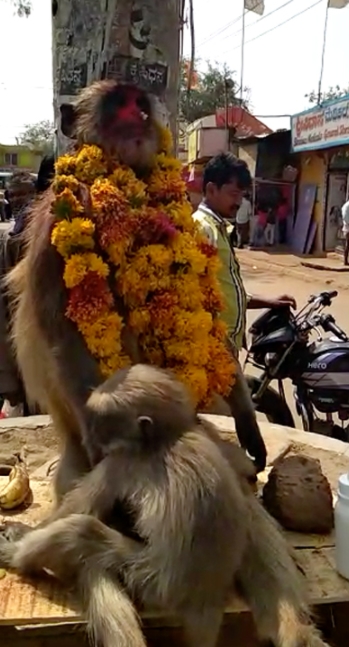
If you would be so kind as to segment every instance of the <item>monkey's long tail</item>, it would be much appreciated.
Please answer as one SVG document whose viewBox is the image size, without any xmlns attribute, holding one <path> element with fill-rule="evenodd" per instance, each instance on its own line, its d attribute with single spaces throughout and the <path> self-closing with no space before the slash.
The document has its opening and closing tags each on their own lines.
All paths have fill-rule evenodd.
<svg viewBox="0 0 349 647">
<path fill-rule="evenodd" d="M 88 623 L 89 631 L 93 638 L 93 644 L 100 645 L 104 647 L 146 647 L 146 643 L 141 630 L 137 613 L 133 604 L 120 582 L 120 572 L 125 560 L 139 550 L 138 544 L 105 525 L 98 520 L 84 515 L 72 515 L 61 521 L 68 523 L 71 541 L 75 532 L 76 546 L 80 546 L 84 554 L 82 558 L 77 585 Z"/>
<path fill-rule="evenodd" d="M 116 584 L 115 580 L 103 574 L 94 575 L 90 572 L 84 584 L 84 603 L 89 629 L 93 639 L 92 644 L 101 645 L 105 647 L 146 647 L 146 643 L 142 633 L 136 611 L 131 601 L 124 590 Z"/>
<path fill-rule="evenodd" d="M 251 496 L 251 517 L 252 521 L 249 536 L 248 546 L 241 569 L 238 574 L 238 582 L 246 601 L 251 609 L 260 638 L 271 642 L 277 647 L 328 647 L 312 622 L 306 596 L 305 583 L 291 555 L 288 544 L 274 521 L 255 498 Z"/>
<path fill-rule="evenodd" d="M 140 550 L 138 543 L 109 528 L 98 520 L 89 515 L 73 514 L 65 518 L 57 519 L 45 527 L 34 529 L 17 542 L 12 543 L 4 541 L 0 544 L 0 560 L 21 573 L 40 573 L 45 568 L 64 581 L 71 578 L 79 601 L 88 620 L 89 630 L 97 644 L 107 647 L 146 647 L 146 643 L 142 634 L 136 611 L 129 597 L 120 582 L 121 569 L 125 566 L 125 561 Z"/>
</svg>

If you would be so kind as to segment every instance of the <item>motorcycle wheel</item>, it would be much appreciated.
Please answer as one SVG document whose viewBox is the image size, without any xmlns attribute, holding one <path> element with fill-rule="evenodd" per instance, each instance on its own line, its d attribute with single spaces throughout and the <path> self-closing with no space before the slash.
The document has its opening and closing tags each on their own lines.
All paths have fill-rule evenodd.
<svg viewBox="0 0 349 647">
<path fill-rule="evenodd" d="M 295 428 L 295 423 L 291 412 L 287 404 L 283 400 L 276 390 L 269 386 L 264 392 L 256 408 L 257 412 L 263 413 L 269 422 L 283 426 Z M 245 375 L 251 394 L 256 393 L 260 386 L 261 381 L 257 378 L 247 375 Z"/>
</svg>

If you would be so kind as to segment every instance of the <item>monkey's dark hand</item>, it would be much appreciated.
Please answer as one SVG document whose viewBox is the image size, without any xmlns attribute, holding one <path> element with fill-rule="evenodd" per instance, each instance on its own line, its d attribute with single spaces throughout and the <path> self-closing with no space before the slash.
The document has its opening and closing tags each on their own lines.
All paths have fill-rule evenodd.
<svg viewBox="0 0 349 647">
<path fill-rule="evenodd" d="M 267 452 L 266 449 L 265 444 L 262 438 L 260 438 L 260 443 L 254 442 L 252 447 L 246 448 L 249 456 L 255 465 L 257 474 L 263 471 L 266 467 Z"/>
<path fill-rule="evenodd" d="M 246 424 L 246 421 L 235 419 L 236 427 L 236 431 L 241 447 L 247 451 L 256 468 L 257 473 L 262 472 L 266 466 L 267 453 L 265 444 L 259 429 L 257 421 L 254 421 Z"/>
</svg>

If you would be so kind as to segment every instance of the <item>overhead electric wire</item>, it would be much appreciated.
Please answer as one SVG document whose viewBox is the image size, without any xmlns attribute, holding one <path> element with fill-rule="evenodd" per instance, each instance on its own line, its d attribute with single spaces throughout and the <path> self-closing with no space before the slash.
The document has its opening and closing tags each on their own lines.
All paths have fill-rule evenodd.
<svg viewBox="0 0 349 647">
<path fill-rule="evenodd" d="M 18 81 L 10 81 L 10 84 L 6 81 L 0 81 L 0 91 L 15 90 L 13 89 L 18 90 Z M 38 90 L 36 89 L 43 90 L 53 90 L 53 85 L 32 85 L 30 84 L 26 85 L 22 83 L 21 84 L 21 92 L 23 89 L 28 90 L 33 90 L 31 89 Z"/>
<path fill-rule="evenodd" d="M 197 49 L 199 49 L 207 43 L 216 38 L 222 33 L 238 22 L 242 19 L 242 15 L 238 16 L 240 17 L 234 19 L 222 27 L 208 35 L 202 42 L 198 44 Z"/>
<path fill-rule="evenodd" d="M 245 41 L 245 45 L 255 41 L 264 36 L 272 32 L 296 18 L 323 2 L 323 0 L 317 0 L 316 2 L 297 13 L 293 15 L 284 21 L 250 39 Z M 240 45 L 237 46 L 229 49 L 224 52 L 223 51 L 223 55 L 229 52 L 235 51 L 236 49 L 240 49 Z"/>
<path fill-rule="evenodd" d="M 212 40 L 214 40 L 222 33 L 231 26 L 242 20 L 243 16 L 242 14 L 240 17 L 227 24 L 227 25 L 219 30 L 218 33 L 214 32 L 205 39 L 197 47 L 198 50 Z M 263 20 L 267 18 L 285 7 L 296 0 L 286 0 L 288 1 L 276 8 L 260 17 L 259 19 L 252 23 L 246 26 L 246 28 L 259 24 Z M 242 27 L 240 29 L 230 34 L 228 34 L 219 40 L 223 41 L 229 38 L 238 34 L 242 31 Z M 252 12 L 246 11 L 247 14 Z"/>
</svg>

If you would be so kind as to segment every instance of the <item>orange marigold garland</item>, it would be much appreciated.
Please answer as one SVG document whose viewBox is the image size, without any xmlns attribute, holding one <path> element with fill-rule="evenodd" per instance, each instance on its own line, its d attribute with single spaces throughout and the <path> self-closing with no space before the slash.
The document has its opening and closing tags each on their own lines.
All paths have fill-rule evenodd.
<svg viewBox="0 0 349 647">
<path fill-rule="evenodd" d="M 170 155 L 171 139 L 169 131 L 160 128 L 161 150 L 147 181 L 140 180 L 132 170 L 106 160 L 102 150 L 95 146 L 83 146 L 76 154 L 61 156 L 56 165 L 56 176 L 53 184 L 55 199 L 52 208 L 57 218 L 50 240 L 65 260 L 64 280 L 69 294 L 66 316 L 74 322 L 84 339 L 89 350 L 99 363 L 102 374 L 108 376 L 118 369 L 131 363 L 122 346 L 122 330 L 125 325 L 137 336 L 143 357 L 148 362 L 172 369 L 191 390 L 199 407 L 207 404 L 213 392 L 226 395 L 234 382 L 235 363 L 225 345 L 226 327 L 218 317 L 223 308 L 223 301 L 217 278 L 219 264 L 216 250 L 202 237 L 191 215 L 191 208 L 186 198 L 186 188 L 181 176 L 181 164 Z M 120 317 L 114 297 L 122 304 L 124 315 Z M 86 202 L 86 186 L 90 197 Z"/>
</svg>

